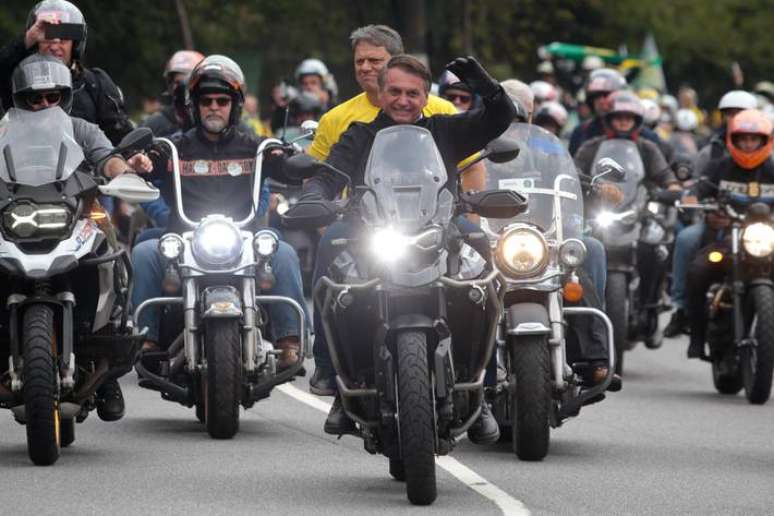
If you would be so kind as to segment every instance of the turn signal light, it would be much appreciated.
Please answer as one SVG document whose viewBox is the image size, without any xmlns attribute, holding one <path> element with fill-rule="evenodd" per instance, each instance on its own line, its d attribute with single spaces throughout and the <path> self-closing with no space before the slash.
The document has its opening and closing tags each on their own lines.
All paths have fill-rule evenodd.
<svg viewBox="0 0 774 516">
<path fill-rule="evenodd" d="M 98 208 L 94 208 L 89 214 L 90 219 L 96 222 L 102 222 L 108 218 L 108 214 L 103 210 Z"/>
<path fill-rule="evenodd" d="M 715 263 L 720 263 L 723 259 L 723 255 L 721 252 L 717 251 L 712 251 L 711 253 L 710 251 L 708 258 L 710 262 Z"/>
<path fill-rule="evenodd" d="M 583 288 L 580 283 L 576 282 L 569 282 L 564 285 L 563 296 L 566 301 L 574 303 L 578 302 L 582 299 L 583 295 Z"/>
</svg>

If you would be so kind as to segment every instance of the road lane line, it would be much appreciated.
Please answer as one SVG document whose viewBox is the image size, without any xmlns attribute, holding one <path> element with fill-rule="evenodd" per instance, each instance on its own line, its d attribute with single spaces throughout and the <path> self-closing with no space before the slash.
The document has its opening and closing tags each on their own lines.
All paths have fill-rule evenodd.
<svg viewBox="0 0 774 516">
<path fill-rule="evenodd" d="M 531 513 L 522 502 L 511 496 L 503 490 L 485 479 L 474 471 L 457 460 L 449 456 L 436 457 L 436 464 L 468 487 L 494 503 L 498 506 L 505 516 L 527 516 Z M 327 414 L 331 408 L 331 404 L 324 402 L 319 398 L 304 391 L 292 385 L 284 384 L 276 388 L 289 396 L 317 410 Z"/>
</svg>

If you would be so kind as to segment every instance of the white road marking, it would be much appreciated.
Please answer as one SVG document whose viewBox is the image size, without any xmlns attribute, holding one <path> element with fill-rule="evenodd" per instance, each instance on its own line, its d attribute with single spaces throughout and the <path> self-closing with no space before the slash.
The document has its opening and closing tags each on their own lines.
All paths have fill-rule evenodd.
<svg viewBox="0 0 774 516">
<path fill-rule="evenodd" d="M 522 502 L 514 498 L 507 493 L 478 474 L 474 471 L 457 460 L 449 456 L 436 457 L 436 464 L 468 487 L 496 504 L 505 516 L 527 516 L 531 513 Z M 317 410 L 327 414 L 331 408 L 331 404 L 292 385 L 285 384 L 276 388 L 287 395 Z"/>
</svg>

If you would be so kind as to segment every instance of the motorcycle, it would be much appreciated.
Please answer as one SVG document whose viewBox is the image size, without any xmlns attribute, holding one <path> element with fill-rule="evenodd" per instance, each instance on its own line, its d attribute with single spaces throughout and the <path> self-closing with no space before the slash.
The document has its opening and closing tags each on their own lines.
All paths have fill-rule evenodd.
<svg viewBox="0 0 774 516">
<path fill-rule="evenodd" d="M 137 345 L 128 316 L 127 304 L 133 269 L 124 250 L 118 247 L 107 214 L 96 201 L 97 195 L 108 195 L 134 203 L 155 199 L 159 192 L 134 175 L 122 175 L 103 185 L 86 165 L 83 151 L 74 139 L 71 119 L 59 106 L 35 112 L 11 109 L 0 122 L 0 214 L 0 268 L 3 274 L 2 340 L 0 344 L 0 360 L 9 366 L 0 376 L 0 407 L 11 409 L 17 422 L 26 425 L 28 455 L 36 466 L 56 463 L 62 447 L 68 447 L 75 439 L 75 422 L 81 423 L 96 407 L 95 392 L 105 382 L 130 372 Z M 141 130 L 128 134 L 116 150 L 128 156 L 140 150 L 151 135 Z"/>
<path fill-rule="evenodd" d="M 601 170 L 599 163 L 606 158 L 621 164 L 625 172 L 620 179 L 613 183 L 623 191 L 624 199 L 616 208 L 605 207 L 597 208 L 590 220 L 593 235 L 603 243 L 606 249 L 608 266 L 606 290 L 606 311 L 613 325 L 616 354 L 616 373 L 622 374 L 624 366 L 624 351 L 631 350 L 639 340 L 644 340 L 649 348 L 659 348 L 662 340 L 658 327 L 658 313 L 670 309 L 662 302 L 669 257 L 669 243 L 673 221 L 667 213 L 656 205 L 663 204 L 667 205 L 677 199 L 678 194 L 671 192 L 649 192 L 646 186 L 644 165 L 635 142 L 622 139 L 610 139 L 601 143 L 595 158 L 596 165 L 592 171 L 592 180 L 597 181 Z M 640 277 L 639 262 L 649 264 L 646 277 Z"/>
<path fill-rule="evenodd" d="M 232 438 L 239 430 L 239 406 L 249 409 L 256 402 L 269 396 L 274 387 L 292 380 L 303 366 L 303 359 L 285 370 L 277 371 L 277 356 L 282 353 L 265 339 L 270 323 L 265 306 L 274 303 L 289 304 L 298 315 L 300 327 L 300 358 L 309 353 L 304 309 L 292 298 L 261 293 L 273 286 L 272 260 L 279 244 L 276 234 L 265 228 L 254 233 L 245 229 L 254 219 L 256 210 L 252 210 L 240 221 L 213 212 L 199 221 L 191 220 L 185 213 L 182 196 L 181 177 L 177 150 L 170 140 L 161 137 L 153 143 L 167 149 L 171 158 L 178 217 L 192 229 L 181 234 L 166 233 L 159 240 L 159 251 L 165 263 L 163 289 L 170 296 L 148 299 L 135 308 L 134 318 L 136 327 L 143 311 L 153 306 L 166 306 L 160 330 L 161 350 L 143 353 L 136 365 L 141 387 L 161 392 L 161 398 L 194 408 L 197 419 L 204 424 L 210 437 L 221 439 Z M 252 205 L 259 206 L 263 153 L 271 146 L 285 144 L 277 139 L 264 139 L 257 149 L 253 174 Z"/>
<path fill-rule="evenodd" d="M 771 196 L 766 203 L 762 199 L 736 193 L 720 197 L 717 202 L 696 205 L 678 204 L 679 209 L 696 209 L 707 212 L 721 211 L 730 218 L 730 253 L 720 249 L 710 249 L 706 256 L 710 262 L 725 265 L 726 271 L 723 280 L 711 285 L 706 296 L 706 309 L 708 314 L 707 341 L 710 353 L 701 358 L 712 363 L 713 384 L 718 392 L 724 394 L 735 394 L 744 389 L 747 400 L 753 404 L 763 404 L 769 399 L 774 371 L 774 297 L 774 283 L 772 279 L 772 256 L 774 252 L 774 225 L 771 218 L 770 205 L 774 200 Z"/>
<path fill-rule="evenodd" d="M 566 418 L 578 415 L 581 406 L 601 400 L 612 380 L 615 361 L 611 323 L 603 311 L 591 307 L 573 306 L 583 297 L 583 288 L 576 273 L 586 257 L 586 248 L 581 239 L 584 215 L 581 185 L 573 160 L 558 138 L 544 129 L 528 124 L 513 124 L 503 136 L 519 142 L 521 151 L 517 159 L 506 163 L 487 163 L 487 188 L 511 188 L 528 198 L 528 209 L 518 216 L 505 220 L 482 219 L 482 227 L 493 243 L 496 269 L 501 272 L 505 282 L 504 315 L 500 321 L 497 344 L 498 380 L 493 393 L 493 411 L 502 429 L 509 432 L 514 453 L 522 460 L 542 460 L 548 452 L 551 427 L 558 428 Z M 595 385 L 583 379 L 590 366 L 580 358 L 579 341 L 587 337 L 573 321 L 577 316 L 598 318 L 607 329 L 608 373 L 604 381 Z"/>
<path fill-rule="evenodd" d="M 405 481 L 408 500 L 415 505 L 430 505 L 437 497 L 434 456 L 449 454 L 457 438 L 471 426 L 481 413 L 485 368 L 494 349 L 495 332 L 502 309 L 502 295 L 496 270 L 472 279 L 458 279 L 460 257 L 468 247 L 452 219 L 457 213 L 474 212 L 490 217 L 511 216 L 524 208 L 522 197 L 511 191 L 491 191 L 462 195 L 459 203 L 446 186 L 447 172 L 430 131 L 414 125 L 398 125 L 377 132 L 366 166 L 364 185 L 353 188 L 348 176 L 325 163 L 316 163 L 307 156 L 291 157 L 300 175 L 310 176 L 323 166 L 347 179 L 351 196 L 343 201 L 308 201 L 296 204 L 282 218 L 289 227 L 320 227 L 330 224 L 341 214 L 358 227 L 357 237 L 335 242 L 342 250 L 328 271 L 314 287 L 315 309 L 320 310 L 343 408 L 356 424 L 355 434 L 363 439 L 366 451 L 388 456 L 391 476 Z M 513 159 L 513 148 L 481 153 L 497 159 Z"/>
</svg>

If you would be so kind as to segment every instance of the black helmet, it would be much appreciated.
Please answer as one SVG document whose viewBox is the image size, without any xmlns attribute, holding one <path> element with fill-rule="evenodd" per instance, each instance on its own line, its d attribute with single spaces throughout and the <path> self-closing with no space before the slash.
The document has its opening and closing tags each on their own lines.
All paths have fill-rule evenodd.
<svg viewBox="0 0 774 516">
<path fill-rule="evenodd" d="M 73 40 L 73 52 L 72 56 L 73 60 L 79 60 L 83 57 L 85 50 L 87 38 L 87 25 L 84 17 L 80 10 L 73 4 L 66 0 L 43 0 L 34 6 L 28 15 L 26 28 L 29 29 L 35 22 L 40 13 L 53 13 L 61 23 L 73 24 L 82 26 L 82 37 Z"/>
<path fill-rule="evenodd" d="M 36 53 L 22 60 L 13 71 L 12 78 L 12 91 L 14 107 L 21 109 L 30 109 L 25 97 L 31 93 L 47 91 L 59 91 L 63 95 L 59 105 L 65 112 L 69 113 L 72 105 L 72 79 L 70 70 L 59 60 L 53 56 Z"/>
<path fill-rule="evenodd" d="M 211 55 L 204 59 L 195 66 L 188 80 L 188 104 L 191 111 L 193 120 L 197 126 L 201 123 L 197 107 L 198 97 L 203 94 L 216 92 L 229 94 L 232 99 L 232 107 L 229 120 L 229 126 L 235 126 L 239 124 L 246 88 L 245 79 L 242 71 L 238 64 L 228 57 L 221 55 Z"/>
</svg>

